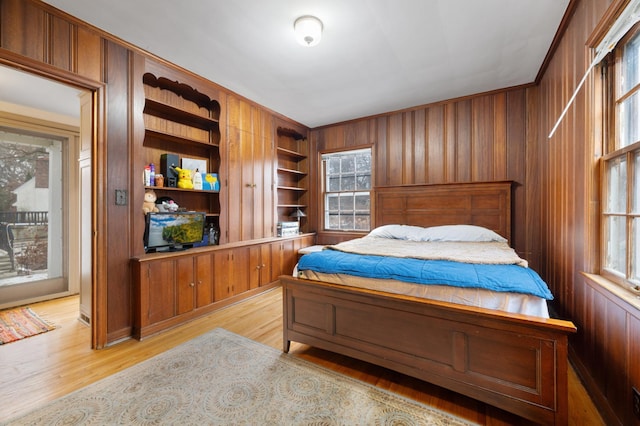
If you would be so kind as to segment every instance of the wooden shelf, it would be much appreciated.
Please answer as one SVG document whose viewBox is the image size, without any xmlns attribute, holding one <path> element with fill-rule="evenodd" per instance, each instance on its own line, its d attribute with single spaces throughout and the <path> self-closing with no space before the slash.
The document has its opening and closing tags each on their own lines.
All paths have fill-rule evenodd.
<svg viewBox="0 0 640 426">
<path fill-rule="evenodd" d="M 278 204 L 277 208 L 305 208 L 308 207 L 304 204 Z"/>
<path fill-rule="evenodd" d="M 282 172 L 306 176 L 308 174 L 305 172 L 291 169 L 287 169 L 278 167 L 277 171 Z"/>
<path fill-rule="evenodd" d="M 278 146 L 277 150 L 278 154 L 280 154 L 288 156 L 297 159 L 302 160 L 308 158 L 304 155 L 298 152 L 287 149 Z"/>
<path fill-rule="evenodd" d="M 294 187 L 286 186 L 278 186 L 277 189 L 285 190 L 298 191 L 302 192 L 307 191 L 307 188 Z"/>
<path fill-rule="evenodd" d="M 192 113 L 152 99 L 146 98 L 145 101 L 144 113 L 168 120 L 205 130 L 215 130 L 219 128 L 219 121 L 212 118 L 197 114 Z"/>
<path fill-rule="evenodd" d="M 174 187 L 170 187 L 162 186 L 164 187 L 150 186 L 145 186 L 145 189 L 157 190 L 162 191 L 176 191 L 183 192 L 200 193 L 217 194 L 221 191 L 217 190 L 206 190 L 190 189 Z"/>
<path fill-rule="evenodd" d="M 145 132 L 145 142 L 149 140 L 148 136 L 165 141 L 168 141 L 177 144 L 189 144 L 194 146 L 207 147 L 218 147 L 218 144 L 187 138 L 180 136 L 152 129 L 147 128 Z"/>
</svg>

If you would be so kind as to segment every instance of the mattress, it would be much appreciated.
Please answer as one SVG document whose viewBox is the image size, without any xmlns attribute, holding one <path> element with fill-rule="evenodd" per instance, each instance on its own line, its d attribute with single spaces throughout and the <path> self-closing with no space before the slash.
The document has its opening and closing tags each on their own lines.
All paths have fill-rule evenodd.
<svg viewBox="0 0 640 426">
<path fill-rule="evenodd" d="M 466 288 L 441 285 L 426 285 L 403 282 L 396 280 L 372 278 L 367 278 L 344 274 L 329 274 L 307 270 L 298 272 L 296 268 L 294 276 L 305 279 L 379 291 L 464 305 L 545 318 L 549 318 L 547 302 L 544 298 L 526 294 L 507 292 L 499 292 L 477 288 Z"/>
</svg>

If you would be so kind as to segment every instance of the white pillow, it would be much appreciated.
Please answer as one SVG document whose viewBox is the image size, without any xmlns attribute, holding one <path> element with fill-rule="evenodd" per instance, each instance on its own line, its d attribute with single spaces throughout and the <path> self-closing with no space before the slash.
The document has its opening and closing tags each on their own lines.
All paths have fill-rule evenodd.
<svg viewBox="0 0 640 426">
<path fill-rule="evenodd" d="M 371 237 L 384 238 L 418 241 L 418 238 L 425 229 L 423 227 L 407 225 L 392 224 L 390 225 L 385 225 L 378 227 L 371 231 L 367 236 Z"/>
<path fill-rule="evenodd" d="M 506 239 L 493 231 L 483 227 L 472 225 L 446 225 L 442 226 L 436 226 L 423 229 L 419 236 L 419 241 L 448 241 L 485 242 L 508 242 Z"/>
</svg>

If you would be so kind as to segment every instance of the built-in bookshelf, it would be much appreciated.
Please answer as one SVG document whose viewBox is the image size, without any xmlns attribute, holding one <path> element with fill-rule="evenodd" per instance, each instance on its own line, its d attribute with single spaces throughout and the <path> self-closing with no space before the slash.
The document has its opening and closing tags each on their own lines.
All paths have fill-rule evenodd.
<svg viewBox="0 0 640 426">
<path fill-rule="evenodd" d="M 188 159 L 205 164 L 207 169 L 198 171 L 218 174 L 221 162 L 220 149 L 220 103 L 186 84 L 147 72 L 143 77 L 145 99 L 143 113 L 145 130 L 144 143 L 144 165 L 154 163 L 156 173 L 164 174 L 164 186 L 146 186 L 145 190 L 154 189 L 158 198 L 167 197 L 173 200 L 180 206 L 191 210 L 207 212 L 207 221 L 219 226 L 219 218 L 221 211 L 219 189 L 189 189 L 176 187 L 177 180 L 170 170 L 171 165 L 182 167 L 183 160 Z M 174 161 L 165 165 L 160 159 L 166 155 Z"/>
<path fill-rule="evenodd" d="M 297 219 L 291 217 L 299 208 L 305 215 L 308 204 L 308 156 L 309 148 L 306 136 L 293 129 L 277 128 L 277 200 L 278 222 L 292 221 Z M 305 229 L 305 221 L 301 220 L 301 231 Z"/>
</svg>

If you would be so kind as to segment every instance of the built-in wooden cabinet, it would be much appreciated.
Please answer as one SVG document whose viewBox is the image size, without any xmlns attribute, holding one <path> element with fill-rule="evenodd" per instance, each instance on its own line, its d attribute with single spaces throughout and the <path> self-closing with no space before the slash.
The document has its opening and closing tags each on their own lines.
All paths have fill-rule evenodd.
<svg viewBox="0 0 640 426">
<path fill-rule="evenodd" d="M 192 257 L 181 257 L 176 260 L 176 278 L 175 282 L 176 288 L 176 314 L 180 315 L 208 305 L 214 302 L 213 271 L 213 259 L 210 253 L 196 255 Z"/>
<path fill-rule="evenodd" d="M 225 207 L 227 213 L 223 219 L 223 242 L 236 242 L 275 236 L 274 191 L 274 168 L 273 117 L 266 111 L 236 96 L 229 95 L 226 102 L 227 114 L 227 141 L 222 147 L 225 160 L 223 178 L 227 189 Z"/>
<path fill-rule="evenodd" d="M 277 212 L 278 222 L 296 221 L 297 218 L 290 216 L 299 210 L 306 215 L 308 203 L 308 185 L 309 161 L 308 156 L 309 152 L 308 141 L 305 132 L 301 129 L 278 127 L 276 139 L 277 165 Z M 301 218 L 301 230 L 307 229 L 305 219 Z"/>
<path fill-rule="evenodd" d="M 134 319 L 133 334 L 138 340 L 257 293 L 276 284 L 279 276 L 292 273 L 297 259 L 297 252 L 300 248 L 313 245 L 315 236 L 311 233 L 289 238 L 273 238 L 247 242 L 243 244 L 200 247 L 179 252 L 147 254 L 133 259 L 131 265 L 134 288 Z"/>
<path fill-rule="evenodd" d="M 249 280 L 249 247 L 239 247 L 216 251 L 214 255 L 214 288 L 216 300 L 222 300 L 245 292 L 250 289 Z"/>
</svg>

